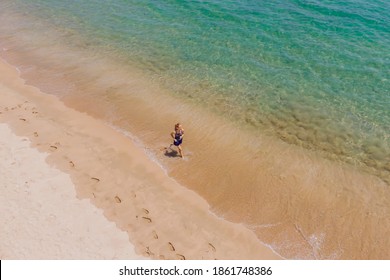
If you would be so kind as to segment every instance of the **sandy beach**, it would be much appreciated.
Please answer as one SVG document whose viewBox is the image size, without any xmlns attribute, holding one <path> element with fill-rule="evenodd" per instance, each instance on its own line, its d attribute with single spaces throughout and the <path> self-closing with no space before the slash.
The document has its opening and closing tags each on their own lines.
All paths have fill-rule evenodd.
<svg viewBox="0 0 390 280">
<path fill-rule="evenodd" d="M 118 132 L 101 121 L 67 107 L 55 97 L 41 92 L 36 88 L 25 84 L 14 67 L 1 60 L 0 65 L 0 105 L 1 189 L 0 218 L 2 222 L 0 253 L 1 259 L 216 259 L 281 259 L 271 249 L 259 242 L 254 233 L 243 226 L 220 219 L 209 211 L 209 205 L 195 193 L 183 187 L 167 175 L 165 171 L 128 137 Z"/>
<path fill-rule="evenodd" d="M 2 240 L 0 252 L 0 259 L 142 259 L 142 256 L 135 253 L 133 245 L 128 242 L 128 236 L 122 231 L 118 230 L 113 222 L 109 222 L 104 216 L 102 211 L 94 206 L 86 200 L 77 199 L 74 187 L 69 175 L 47 164 L 45 160 L 48 153 L 41 153 L 30 147 L 30 142 L 27 138 L 15 136 L 6 124 L 0 124 L 1 141 L 0 145 L 1 163 L 1 192 L 0 215 L 3 225 L 0 235 Z"/>
<path fill-rule="evenodd" d="M 71 6 L 55 0 L 39 1 L 2 0 L 0 4 L 0 64 L 1 186 L 1 220 L 6 225 L 0 236 L 6 245 L 0 247 L 0 256 L 7 258 L 89 258 L 207 259 L 349 259 L 370 260 L 389 259 L 390 235 L 390 127 L 388 63 L 387 8 L 383 3 L 313 4 L 280 1 L 263 3 L 212 1 L 76 1 Z M 183 142 L 184 159 L 174 149 L 168 148 L 172 141 L 171 132 L 179 121 L 185 130 Z M 48 248 L 39 255 L 32 252 L 43 244 Z"/>
</svg>

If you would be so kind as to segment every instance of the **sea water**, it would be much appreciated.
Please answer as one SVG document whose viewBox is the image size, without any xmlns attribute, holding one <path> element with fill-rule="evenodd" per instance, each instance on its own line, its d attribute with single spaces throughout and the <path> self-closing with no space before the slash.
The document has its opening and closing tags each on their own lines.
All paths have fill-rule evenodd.
<svg viewBox="0 0 390 280">
<path fill-rule="evenodd" d="M 234 125 L 281 140 L 288 145 L 313 152 L 323 158 L 339 163 L 344 163 L 380 179 L 388 186 L 390 178 L 390 1 L 363 0 L 331 1 L 324 0 L 228 1 L 217 0 L 201 1 L 181 1 L 177 0 L 157 1 L 126 0 L 56 1 L 52 0 L 16 1 L 1 0 L 0 5 L 2 20 L 19 19 L 18 25 L 2 30 L 2 42 L 14 42 L 23 35 L 31 45 L 16 44 L 15 47 L 27 52 L 46 53 L 62 44 L 89 54 L 92 58 L 73 56 L 74 64 L 65 71 L 72 72 L 78 62 L 86 67 L 103 69 L 109 75 L 106 64 L 95 59 L 112 59 L 125 67 L 129 65 L 153 81 L 172 97 L 205 110 Z M 120 105 L 126 98 L 125 81 L 116 76 L 114 84 L 100 96 L 104 101 L 102 117 L 125 129 L 132 127 L 131 121 L 122 122 Z M 54 89 L 43 82 L 41 87 L 64 98 L 71 92 L 69 85 Z M 60 67 L 55 55 L 65 56 L 57 51 L 52 51 L 53 57 L 45 62 L 52 68 Z M 89 76 L 88 85 L 101 82 L 103 74 Z M 26 72 L 37 64 L 24 67 Z M 256 147 L 260 145 L 253 140 L 250 145 Z M 302 256 L 295 252 L 287 257 Z M 115 94 L 115 89 L 123 91 L 121 95 Z M 295 231 L 303 232 L 295 223 Z"/>
</svg>

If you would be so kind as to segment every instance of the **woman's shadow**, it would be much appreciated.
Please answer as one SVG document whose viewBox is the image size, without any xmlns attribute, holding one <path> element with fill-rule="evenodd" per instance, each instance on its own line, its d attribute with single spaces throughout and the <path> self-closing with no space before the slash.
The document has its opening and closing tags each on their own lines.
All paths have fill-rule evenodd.
<svg viewBox="0 0 390 280">
<path fill-rule="evenodd" d="M 167 147 L 163 149 L 165 150 L 164 154 L 165 156 L 173 158 L 174 157 L 180 157 L 179 153 L 175 150 L 174 151 L 171 147 Z"/>
</svg>

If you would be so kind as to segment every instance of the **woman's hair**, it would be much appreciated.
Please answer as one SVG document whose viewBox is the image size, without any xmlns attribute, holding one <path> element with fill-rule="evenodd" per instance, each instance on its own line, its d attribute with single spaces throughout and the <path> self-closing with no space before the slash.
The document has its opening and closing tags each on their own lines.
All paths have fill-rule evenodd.
<svg viewBox="0 0 390 280">
<path fill-rule="evenodd" d="M 180 127 L 180 123 L 175 124 L 175 128 L 174 126 L 175 130 Z"/>
</svg>

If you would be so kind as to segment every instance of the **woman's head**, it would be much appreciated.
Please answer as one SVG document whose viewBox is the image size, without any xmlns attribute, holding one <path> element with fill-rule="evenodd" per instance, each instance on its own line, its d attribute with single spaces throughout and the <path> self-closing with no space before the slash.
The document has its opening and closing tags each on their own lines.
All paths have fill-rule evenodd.
<svg viewBox="0 0 390 280">
<path fill-rule="evenodd" d="M 181 128 L 181 124 L 180 123 L 176 123 L 178 124 L 175 124 L 175 130 L 177 130 Z"/>
</svg>

